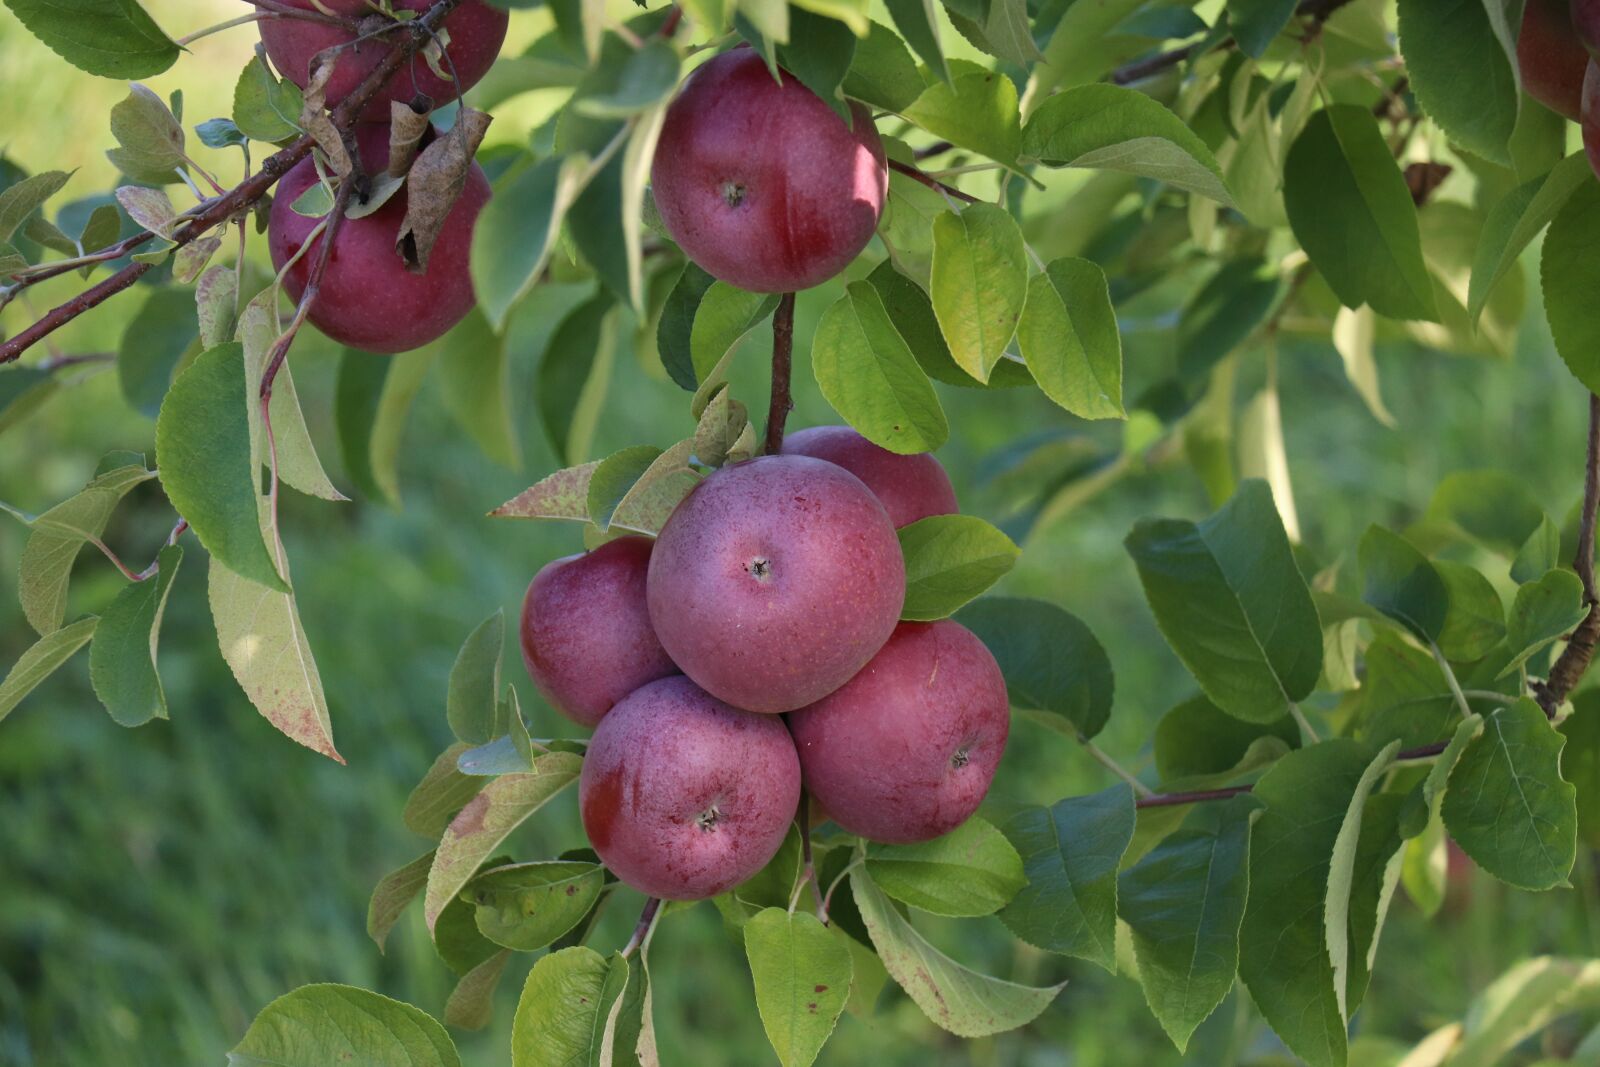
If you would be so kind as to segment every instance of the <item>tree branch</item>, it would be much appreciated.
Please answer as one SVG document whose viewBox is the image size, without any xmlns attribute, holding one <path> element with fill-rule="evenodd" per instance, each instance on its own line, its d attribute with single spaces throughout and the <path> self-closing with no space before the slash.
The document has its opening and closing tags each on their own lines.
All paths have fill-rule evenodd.
<svg viewBox="0 0 1600 1067">
<path fill-rule="evenodd" d="M 1186 61 L 1198 50 L 1203 40 L 1123 65 L 1112 72 L 1108 79 L 1114 84 L 1124 86 L 1143 80 Z M 1317 32 L 1332 14 L 1352 0 L 1302 0 L 1294 12 L 1297 17 L 1308 17 L 1312 19 L 1313 32 Z M 1216 46 L 1221 49 L 1237 47 L 1236 38 L 1229 37 Z"/>
<path fill-rule="evenodd" d="M 791 374 L 795 293 L 790 292 L 782 296 L 773 318 L 774 338 L 772 364 L 772 381 L 764 451 L 769 455 L 777 455 L 781 450 L 787 416 L 793 407 L 791 392 Z"/>
<path fill-rule="evenodd" d="M 259 171 L 222 196 L 210 201 L 173 236 L 177 246 L 185 245 L 251 207 L 293 166 L 309 155 L 316 142 L 307 134 L 263 161 Z M 342 133 L 352 128 L 364 108 L 432 36 L 440 22 L 463 0 L 437 0 L 420 18 L 398 25 L 403 34 L 401 41 L 351 94 L 332 111 L 332 121 Z M 154 265 L 134 262 L 53 310 L 0 346 L 0 364 L 15 361 L 31 346 L 91 308 L 131 286 Z M 117 258 L 148 242 L 154 235 L 148 232 L 132 236 L 107 250 L 109 259 Z M 74 269 L 66 266 L 29 275 L 4 292 L 9 293 Z"/>
<path fill-rule="evenodd" d="M 967 203 L 977 203 L 978 198 L 931 177 L 916 167 L 890 158 L 887 162 L 889 169 L 902 173 L 927 186 Z"/>
</svg>

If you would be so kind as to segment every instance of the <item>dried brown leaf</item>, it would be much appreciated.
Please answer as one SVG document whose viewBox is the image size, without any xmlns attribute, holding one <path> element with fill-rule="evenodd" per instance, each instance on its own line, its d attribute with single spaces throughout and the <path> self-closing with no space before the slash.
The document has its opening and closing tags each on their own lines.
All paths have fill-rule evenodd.
<svg viewBox="0 0 1600 1067">
<path fill-rule="evenodd" d="M 396 237 L 397 247 L 408 268 L 417 273 L 425 272 L 429 255 L 450 212 L 463 189 L 476 152 L 492 119 L 487 113 L 463 107 L 450 131 L 422 150 L 411 167 L 408 182 L 407 212 Z"/>
</svg>

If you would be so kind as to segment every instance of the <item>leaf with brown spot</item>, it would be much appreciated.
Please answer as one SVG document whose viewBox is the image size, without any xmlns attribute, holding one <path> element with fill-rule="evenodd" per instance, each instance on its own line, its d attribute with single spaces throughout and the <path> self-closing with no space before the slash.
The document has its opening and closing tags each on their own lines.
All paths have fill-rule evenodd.
<svg viewBox="0 0 1600 1067">
<path fill-rule="evenodd" d="M 512 831 L 560 791 L 577 779 L 583 758 L 570 752 L 550 752 L 535 759 L 531 772 L 503 775 L 493 780 L 459 812 L 444 833 L 428 877 L 424 910 L 429 929 L 433 930 L 441 912 L 475 874 L 479 866 Z"/>
<path fill-rule="evenodd" d="M 489 513 L 491 517 L 558 519 L 588 522 L 588 486 L 600 461 L 594 461 L 554 472 L 509 501 Z"/>
<path fill-rule="evenodd" d="M 450 131 L 422 150 L 410 167 L 408 180 L 407 211 L 396 237 L 397 247 L 409 270 L 419 274 L 425 271 L 431 250 L 465 185 L 476 152 L 492 119 L 487 113 L 463 107 Z"/>
</svg>

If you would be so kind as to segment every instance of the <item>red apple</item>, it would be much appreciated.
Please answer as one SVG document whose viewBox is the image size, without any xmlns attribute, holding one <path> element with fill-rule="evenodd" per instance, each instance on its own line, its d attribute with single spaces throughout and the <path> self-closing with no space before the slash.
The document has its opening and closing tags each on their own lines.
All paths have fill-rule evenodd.
<svg viewBox="0 0 1600 1067">
<path fill-rule="evenodd" d="M 888 513 L 860 480 L 838 466 L 804 456 L 766 456 L 723 468 L 702 481 L 675 510 L 661 530 L 651 559 L 647 589 L 651 620 L 664 647 L 682 670 L 709 692 L 737 707 L 767 713 L 788 712 L 818 699 L 842 685 L 873 656 L 893 632 L 905 595 L 904 561 Z"/>
<path fill-rule="evenodd" d="M 958 513 L 959 508 L 951 482 L 939 461 L 928 453 L 905 455 L 892 452 L 873 443 L 848 426 L 820 426 L 800 430 L 785 437 L 782 449 L 783 454 L 807 455 L 841 466 L 862 480 L 884 505 L 896 529 L 929 516 Z"/>
<path fill-rule="evenodd" d="M 716 56 L 695 71 L 669 109 L 653 161 L 652 182 L 656 205 L 669 233 L 693 261 L 716 277 L 742 289 L 760 292 L 787 292 L 812 287 L 839 273 L 870 242 L 887 192 L 887 169 L 881 142 L 867 110 L 851 103 L 852 125 L 785 71 L 777 81 L 756 51 L 742 47 Z"/>
<path fill-rule="evenodd" d="M 537 687 L 551 705 L 581 725 L 593 728 L 618 700 L 645 684 L 678 672 L 651 628 L 646 605 L 646 577 L 653 541 L 643 537 L 621 537 L 584 554 L 558 559 L 541 569 L 527 590 L 521 622 L 521 643 L 525 665 Z"/>
<path fill-rule="evenodd" d="M 483 0 L 466 0 L 441 23 L 450 41 L 438 66 L 459 81 L 440 78 L 419 55 L 402 68 L 365 109 L 362 116 L 367 121 L 388 121 L 392 99 L 408 104 L 420 95 L 430 98 L 434 108 L 453 101 L 485 75 L 497 58 L 507 31 L 509 13 Z M 324 50 L 352 41 L 356 35 L 337 26 L 300 19 L 265 17 L 258 22 L 261 38 L 274 65 L 281 75 L 302 88 L 308 84 L 311 58 Z M 359 85 L 387 54 L 397 37 L 392 34 L 352 44 L 340 54 L 326 90 L 327 105 L 332 108 Z M 322 0 L 322 6 L 335 15 L 362 18 L 376 12 L 365 0 Z M 390 0 L 395 11 L 426 12 L 434 0 Z M 280 0 L 288 6 L 314 12 L 315 8 L 311 0 Z"/>
<path fill-rule="evenodd" d="M 698 900 L 729 890 L 761 870 L 778 851 L 796 814 L 800 790 L 800 770 L 792 740 L 780 719 L 741 711 L 720 702 L 681 676 L 650 682 L 615 705 L 596 730 L 584 759 L 579 788 L 581 818 L 590 842 L 606 866 L 626 884 L 648 895 L 677 900 Z"/>
<path fill-rule="evenodd" d="M 1536 100 L 1569 119 L 1576 121 L 1580 118 L 1580 96 L 1588 57 L 1575 30 L 1566 0 L 1527 0 L 1517 44 L 1517 57 L 1524 90 Z"/>
<path fill-rule="evenodd" d="M 392 353 L 415 349 L 440 337 L 467 315 L 476 303 L 468 266 L 473 225 L 491 190 L 483 171 L 473 163 L 464 190 L 447 217 L 423 273 L 411 273 L 396 249 L 396 237 L 406 212 L 407 194 L 404 187 L 372 214 L 343 221 L 318 294 L 309 311 L 310 321 L 336 342 L 371 352 Z M 318 179 L 309 157 L 292 168 L 280 182 L 272 204 L 268 233 L 269 247 L 275 269 L 281 269 L 309 239 L 314 242 L 287 272 L 283 284 L 292 299 L 299 300 L 323 237 L 309 237 L 319 220 L 298 214 L 290 205 Z M 358 149 L 366 171 L 375 175 L 388 164 L 388 125 L 364 125 L 357 128 Z"/>
<path fill-rule="evenodd" d="M 946 619 L 932 624 L 902 623 L 883 650 L 840 690 L 787 717 L 799 752 L 805 786 L 834 821 L 848 831 L 882 843 L 909 843 L 939 837 L 967 821 L 984 799 L 1005 747 L 1009 726 L 1009 703 L 1003 676 L 991 653 L 972 632 Z"/>
</svg>

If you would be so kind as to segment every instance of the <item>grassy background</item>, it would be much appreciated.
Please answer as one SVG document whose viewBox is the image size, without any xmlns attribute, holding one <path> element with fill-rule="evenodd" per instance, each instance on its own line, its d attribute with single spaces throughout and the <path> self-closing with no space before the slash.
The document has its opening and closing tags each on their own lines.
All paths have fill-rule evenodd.
<svg viewBox="0 0 1600 1067">
<path fill-rule="evenodd" d="M 286 494 L 283 523 L 306 624 L 324 677 L 345 768 L 320 759 L 280 737 L 246 703 L 219 656 L 205 603 L 202 553 L 194 546 L 168 607 L 160 658 L 173 720 L 125 732 L 99 710 L 80 657 L 0 725 L 0 1066 L 218 1063 L 263 1003 L 305 981 L 368 985 L 439 1013 L 454 979 L 433 956 L 415 908 L 380 955 L 363 933 L 366 898 L 378 876 L 428 848 L 400 824 L 401 801 L 448 737 L 443 715 L 445 679 L 458 642 L 488 612 L 513 609 L 540 564 L 581 547 L 574 529 L 485 520 L 483 513 L 554 467 L 527 387 L 551 318 L 537 311 L 518 318 L 511 349 L 523 465 L 510 471 L 487 462 L 443 409 L 438 387 L 450 364 L 437 364 L 415 408 L 403 463 L 404 510 L 361 501 L 337 506 Z M 1321 560 L 1348 559 L 1365 524 L 1417 519 L 1437 479 L 1453 470 L 1495 466 L 1515 473 L 1559 517 L 1578 500 L 1584 407 L 1532 308 L 1513 361 L 1452 359 L 1400 345 L 1379 352 L 1385 395 L 1401 426 L 1387 431 L 1363 409 L 1327 344 L 1287 345 L 1279 356 L 1289 454 L 1306 543 Z M 1101 1066 L 1280 1062 L 1281 1049 L 1235 996 L 1203 1029 L 1185 1060 L 1166 1043 L 1133 982 L 1077 962 L 1021 951 L 990 921 L 927 924 L 933 938 L 966 962 L 1025 981 L 1071 980 L 1058 1002 L 1026 1032 L 968 1044 L 940 1035 L 894 990 L 871 1025 L 846 1015 L 823 1064 Z M 1101 744 L 1133 768 L 1146 767 L 1152 723 L 1193 686 L 1157 634 L 1120 541 L 1141 514 L 1204 515 L 1210 503 L 1187 467 L 1142 468 L 1034 535 L 1002 590 L 1049 598 L 1082 616 L 1107 645 L 1117 672 L 1117 710 Z M 1397 901 L 1358 1031 L 1413 1040 L 1464 1009 L 1472 992 L 1526 953 L 1600 954 L 1592 857 L 1584 858 L 1575 889 L 1532 897 L 1472 876 L 1434 922 Z M 656 1013 L 666 1062 L 716 1067 L 770 1062 L 742 957 L 708 904 L 673 916 L 655 939 Z M 0 88 L 9 109 L 5 154 L 31 170 L 81 167 L 70 190 L 85 196 L 112 181 L 105 114 L 124 88 L 69 70 L 0 9 Z M 122 405 L 112 374 L 97 374 L 6 435 L 0 451 L 0 499 L 34 512 L 72 494 L 110 448 L 152 449 L 153 424 Z M 1085 427 L 1033 394 L 943 391 L 953 435 L 942 454 L 968 510 L 1000 520 L 1014 501 L 993 474 L 997 456 L 1021 436 L 1075 434 L 1110 443 L 1118 427 Z M 640 442 L 667 444 L 688 430 L 685 397 L 651 366 L 621 355 L 595 452 Z M 1043 803 L 1110 784 L 1106 774 L 1065 739 L 1019 720 L 995 793 Z M 246 28 L 197 43 L 194 56 L 150 84 L 160 92 L 185 89 L 190 123 L 223 111 L 253 34 Z M 309 335 L 295 351 L 297 384 L 325 462 L 344 486 L 331 415 L 336 352 Z M 1186 279 L 1147 298 L 1126 341 L 1130 381 L 1149 381 L 1172 353 L 1171 306 L 1192 288 Z M 142 487 L 116 517 L 107 540 L 142 566 L 172 521 L 157 487 Z M 12 663 L 33 638 L 14 600 L 23 529 L 0 525 L 0 663 Z M 66 351 L 111 350 L 148 290 L 139 288 L 59 335 Z M 529 956 L 509 971 L 491 1030 L 460 1037 L 466 1063 L 503 1065 L 512 1006 Z M 513 839 L 527 859 L 582 843 L 571 794 Z M 121 584 L 105 560 L 86 552 L 74 583 L 72 614 L 100 609 Z M 177 34 L 235 14 L 237 4 L 164 1 L 147 6 Z M 537 94 L 508 106 L 490 140 L 519 140 L 550 108 Z M 800 358 L 794 426 L 833 421 Z M 734 383 L 739 396 L 760 407 L 763 337 L 754 338 Z M 796 349 L 801 353 L 838 283 L 801 296 Z M 629 899 L 614 905 L 593 944 L 621 944 L 637 910 Z M 542 735 L 561 731 L 560 720 L 537 703 L 514 656 L 506 662 Z M 40 308 L 70 292 L 69 283 L 35 291 Z M 198 149 L 227 181 L 237 161 Z M 518 18 L 512 46 L 537 32 L 533 16 Z M 0 323 L 14 331 L 29 309 L 17 306 Z"/>
</svg>

